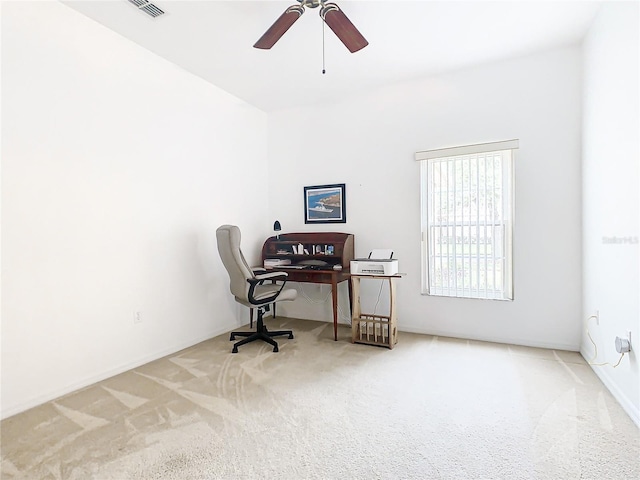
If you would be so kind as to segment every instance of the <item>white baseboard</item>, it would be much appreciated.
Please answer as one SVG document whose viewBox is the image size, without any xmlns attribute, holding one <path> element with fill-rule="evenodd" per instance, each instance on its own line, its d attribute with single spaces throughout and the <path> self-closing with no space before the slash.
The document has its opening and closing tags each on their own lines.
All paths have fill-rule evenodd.
<svg viewBox="0 0 640 480">
<path fill-rule="evenodd" d="M 640 408 L 634 405 L 632 401 L 621 391 L 617 384 L 613 381 L 604 368 L 595 368 L 591 364 L 590 367 L 617 401 L 635 424 L 640 428 Z M 585 353 L 581 351 L 581 355 L 586 359 Z"/>
<path fill-rule="evenodd" d="M 0 414 L 0 419 L 4 419 L 63 396 L 72 392 L 86 387 L 119 374 L 164 357 L 212 338 L 229 331 L 229 325 L 220 330 L 211 331 L 190 340 L 179 343 L 148 355 L 144 356 L 110 369 L 100 372 L 67 385 L 61 388 L 53 390 L 29 399 L 17 405 L 10 406 L 5 409 L 3 408 Z"/>
<path fill-rule="evenodd" d="M 486 336 L 478 335 L 470 336 L 457 333 L 443 331 L 425 330 L 413 328 L 399 327 L 400 331 L 436 336 L 495 343 L 523 346 L 538 348 L 578 352 L 580 346 L 572 344 L 532 341 L 527 339 L 505 338 L 494 336 Z"/>
</svg>

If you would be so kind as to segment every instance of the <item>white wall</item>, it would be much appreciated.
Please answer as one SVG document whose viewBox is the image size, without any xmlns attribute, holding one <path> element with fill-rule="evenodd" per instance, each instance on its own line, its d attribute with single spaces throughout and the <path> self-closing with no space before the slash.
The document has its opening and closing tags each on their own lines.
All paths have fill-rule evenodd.
<svg viewBox="0 0 640 480">
<path fill-rule="evenodd" d="M 640 348 L 639 271 L 638 241 L 639 229 L 639 160 L 640 156 L 639 85 L 639 13 L 638 3 L 606 3 L 599 12 L 584 43 L 584 51 L 583 196 L 583 328 L 588 329 L 597 347 L 598 356 L 592 362 L 611 364 L 592 367 L 635 421 L 640 426 L 640 370 L 637 353 Z M 632 352 L 624 357 L 617 368 L 612 368 L 618 361 L 620 356 L 615 349 L 615 336 L 625 337 L 628 331 L 632 331 Z M 581 350 L 585 358 L 592 359 L 597 350 L 585 334 Z M 609 243 L 614 238 L 624 243 Z M 599 323 L 591 315 L 599 315 Z"/>
<path fill-rule="evenodd" d="M 266 115 L 57 3 L 35 4 L 2 3 L 2 417 L 230 329 L 247 319 L 228 294 L 226 277 L 215 250 L 215 228 L 222 223 L 238 223 L 244 232 L 244 249 L 253 263 L 272 221 L 279 218 L 285 231 L 337 230 L 355 233 L 357 255 L 379 247 L 393 247 L 407 276 L 400 281 L 398 304 L 401 330 L 557 348 L 578 349 L 589 359 L 594 348 L 580 333 L 587 316 L 599 309 L 600 326 L 589 325 L 603 361 L 617 362 L 612 339 L 630 329 L 638 344 L 638 244 L 604 245 L 603 236 L 638 237 L 638 5 L 604 7 L 584 46 L 585 93 L 581 92 L 581 49 L 569 48 L 362 93 L 346 102 L 279 112 L 269 117 L 268 170 Z M 420 296 L 419 168 L 412 155 L 417 150 L 519 137 L 521 146 L 516 162 L 515 302 L 476 301 Z M 338 182 L 347 183 L 347 225 L 307 226 L 303 223 L 302 186 Z M 637 421 L 639 400 L 637 356 L 632 352 L 615 371 L 607 366 L 595 370 Z M 280 307 L 288 315 L 329 320 L 331 310 L 327 286 L 297 285 L 303 295 L 293 304 Z M 364 306 L 374 307 L 378 285 L 365 287 Z M 584 108 L 583 173 L 580 167 L 581 101 Z M 581 228 L 584 235 L 584 302 L 581 293 Z M 341 288 L 341 320 L 348 323 L 345 288 Z M 580 221 L 580 187 L 584 189 L 584 227 Z M 143 323 L 133 324 L 134 311 L 141 311 Z M 269 175 L 269 198 L 265 201 L 264 178 Z"/>
<path fill-rule="evenodd" d="M 2 344 L 2 417 L 6 416 L 235 327 L 249 316 L 244 309 L 238 309 L 228 290 L 228 279 L 216 252 L 215 229 L 222 223 L 237 223 L 243 231 L 246 250 L 258 254 L 262 239 L 270 232 L 263 182 L 267 175 L 267 116 L 59 3 L 2 2 Z M 140 311 L 142 323 L 133 323 L 133 312 Z"/>
<path fill-rule="evenodd" d="M 284 231 L 334 230 L 355 233 L 356 255 L 365 255 L 373 248 L 392 248 L 406 277 L 399 281 L 397 302 L 400 330 L 578 351 L 580 344 L 581 278 L 580 142 L 581 114 L 581 50 L 576 46 L 389 87 L 357 96 L 345 102 L 284 111 L 269 115 L 270 214 L 281 221 Z M 414 152 L 426 149 L 510 139 L 521 139 L 516 162 L 515 301 L 509 302 L 440 298 L 420 295 L 420 235 L 419 164 L 414 161 Z M 347 186 L 347 224 L 305 226 L 303 222 L 303 186 L 344 182 Z M 329 300 L 319 306 L 302 297 L 293 304 L 281 307 L 290 315 L 331 319 Z M 362 301 L 372 309 L 379 293 L 377 284 L 366 291 Z M 310 285 L 302 287 L 311 299 L 320 300 L 328 293 Z M 345 292 L 342 288 L 342 309 L 347 313 Z"/>
</svg>

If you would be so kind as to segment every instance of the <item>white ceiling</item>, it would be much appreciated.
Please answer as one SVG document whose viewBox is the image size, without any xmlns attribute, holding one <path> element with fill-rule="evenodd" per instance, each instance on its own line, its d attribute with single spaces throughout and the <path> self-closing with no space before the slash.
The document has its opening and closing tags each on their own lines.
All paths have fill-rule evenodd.
<svg viewBox="0 0 640 480">
<path fill-rule="evenodd" d="M 326 74 L 322 75 L 323 59 L 323 27 L 317 9 L 308 9 L 271 50 L 255 50 L 252 45 L 294 0 L 152 0 L 167 13 L 155 19 L 138 10 L 126 0 L 69 0 L 64 3 L 140 45 L 266 112 L 312 103 L 331 101 L 368 89 L 392 83 L 581 42 L 600 4 L 594 1 L 522 1 L 334 0 L 370 43 L 368 47 L 353 54 L 349 53 L 329 28 L 325 29 L 325 56 Z"/>
</svg>

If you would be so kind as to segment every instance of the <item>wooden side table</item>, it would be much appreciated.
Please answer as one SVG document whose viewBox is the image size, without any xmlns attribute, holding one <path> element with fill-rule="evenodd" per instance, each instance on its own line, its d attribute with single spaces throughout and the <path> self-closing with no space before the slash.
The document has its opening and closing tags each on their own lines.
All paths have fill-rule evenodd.
<svg viewBox="0 0 640 480">
<path fill-rule="evenodd" d="M 396 295 L 396 281 L 401 275 L 386 276 L 370 275 L 359 275 L 351 274 L 352 290 L 352 343 L 358 343 L 381 346 L 393 349 L 397 341 L 397 326 L 396 303 L 395 299 Z M 389 315 L 378 315 L 362 313 L 360 299 L 360 282 L 361 278 L 385 280 L 389 281 L 390 305 Z"/>
</svg>

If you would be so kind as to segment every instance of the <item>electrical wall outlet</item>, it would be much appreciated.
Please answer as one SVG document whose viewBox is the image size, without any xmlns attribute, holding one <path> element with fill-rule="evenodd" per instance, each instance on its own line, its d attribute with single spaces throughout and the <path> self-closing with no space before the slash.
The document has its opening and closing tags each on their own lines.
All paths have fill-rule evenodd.
<svg viewBox="0 0 640 480">
<path fill-rule="evenodd" d="M 630 340 L 627 338 L 616 337 L 615 342 L 615 347 L 617 352 L 622 354 L 630 352 L 631 350 Z"/>
<path fill-rule="evenodd" d="M 138 324 L 142 322 L 141 312 L 139 311 L 135 311 L 133 316 L 133 320 L 134 324 Z"/>
</svg>

